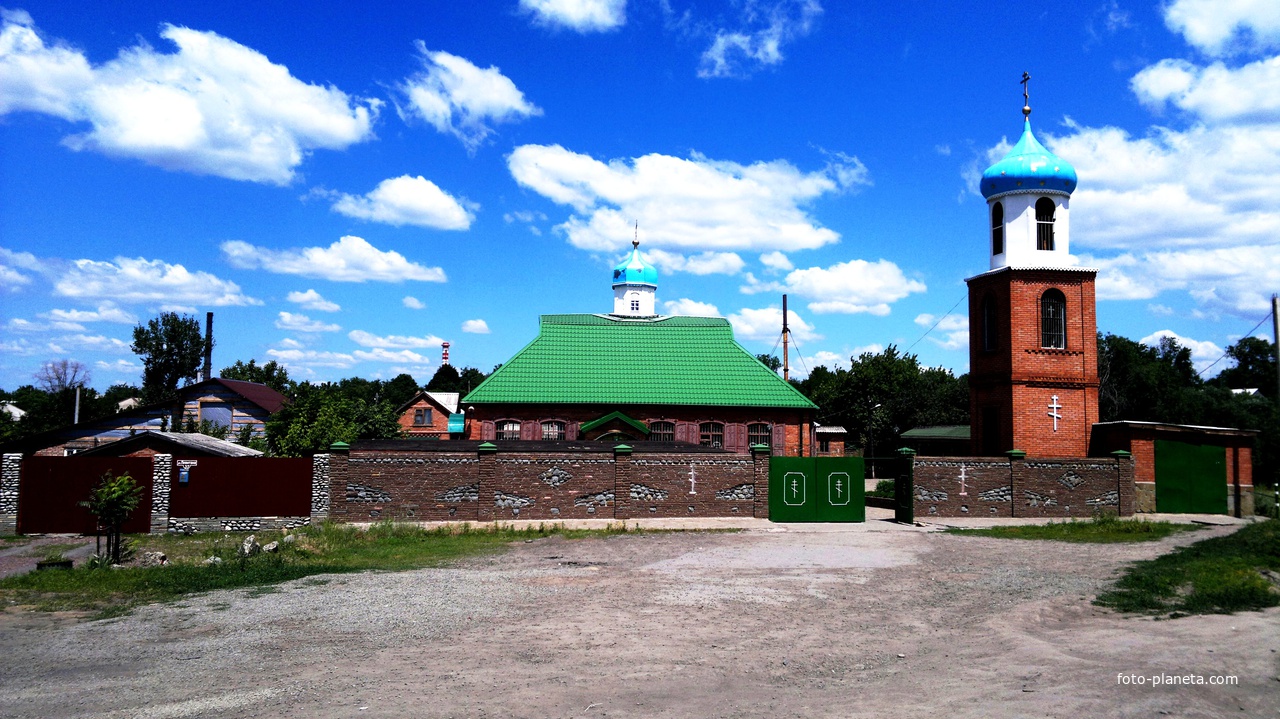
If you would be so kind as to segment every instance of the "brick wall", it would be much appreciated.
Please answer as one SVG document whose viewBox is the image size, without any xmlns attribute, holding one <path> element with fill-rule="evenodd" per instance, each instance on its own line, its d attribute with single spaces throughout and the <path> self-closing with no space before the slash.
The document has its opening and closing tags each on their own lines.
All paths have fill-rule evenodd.
<svg viewBox="0 0 1280 719">
<path fill-rule="evenodd" d="M 938 457 L 916 458 L 914 464 L 915 513 L 917 517 L 995 516 L 1000 517 L 1087 517 L 1106 510 L 1126 517 L 1134 513 L 1133 463 L 1131 457 L 1123 456 L 1114 458 L 1044 458 Z"/>
<path fill-rule="evenodd" d="M 397 420 L 403 432 L 408 436 L 416 436 L 449 439 L 448 425 L 449 415 L 448 411 L 425 397 L 421 397 L 404 411 Z M 415 413 L 420 410 L 429 410 L 431 414 L 431 422 L 423 425 L 415 425 Z"/>
</svg>

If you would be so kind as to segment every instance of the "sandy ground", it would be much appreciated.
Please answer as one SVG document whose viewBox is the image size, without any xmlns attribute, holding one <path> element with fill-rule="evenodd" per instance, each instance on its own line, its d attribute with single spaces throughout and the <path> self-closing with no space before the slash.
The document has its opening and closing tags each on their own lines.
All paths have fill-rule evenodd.
<svg viewBox="0 0 1280 719">
<path fill-rule="evenodd" d="M 1124 565 L 1236 527 L 1220 526 L 1150 544 L 1078 545 L 962 537 L 874 520 L 861 525 L 755 525 L 742 533 L 645 534 L 572 541 L 555 538 L 515 544 L 509 552 L 442 569 L 304 579 L 271 591 L 218 592 L 169 605 L 143 607 L 129 617 L 100 621 L 11 611 L 0 617 L 0 717 L 1014 717 L 1280 717 L 1280 611 L 1159 621 L 1118 615 L 1089 603 Z M 1237 685 L 1157 686 L 1117 683 L 1118 674 L 1237 676 Z"/>
</svg>

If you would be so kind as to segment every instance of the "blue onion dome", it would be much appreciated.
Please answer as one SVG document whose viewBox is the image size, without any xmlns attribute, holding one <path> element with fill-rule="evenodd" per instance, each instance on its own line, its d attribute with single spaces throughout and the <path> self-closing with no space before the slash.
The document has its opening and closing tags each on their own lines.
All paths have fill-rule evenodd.
<svg viewBox="0 0 1280 719">
<path fill-rule="evenodd" d="M 656 268 L 644 260 L 638 249 L 639 242 L 633 242 L 633 251 L 625 260 L 614 268 L 612 278 L 613 287 L 625 285 L 648 285 L 656 288 L 658 277 Z"/>
<path fill-rule="evenodd" d="M 1048 150 L 1033 136 L 1029 119 L 1024 122 L 1024 131 L 1019 141 L 1005 157 L 983 172 L 980 189 L 984 197 L 990 199 L 1004 195 L 1025 193 L 1070 195 L 1076 187 L 1077 177 L 1074 167 Z"/>
</svg>

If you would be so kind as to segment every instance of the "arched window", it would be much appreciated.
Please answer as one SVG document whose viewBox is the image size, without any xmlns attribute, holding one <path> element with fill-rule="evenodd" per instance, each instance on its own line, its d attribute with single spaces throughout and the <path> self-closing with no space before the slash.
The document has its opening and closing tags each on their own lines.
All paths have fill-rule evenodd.
<svg viewBox="0 0 1280 719">
<path fill-rule="evenodd" d="M 542 440 L 554 440 L 556 441 L 565 439 L 566 433 L 566 424 L 561 421 L 546 421 L 541 423 Z"/>
<path fill-rule="evenodd" d="M 1037 226 L 1037 250 L 1055 250 L 1054 233 L 1055 211 L 1056 207 L 1053 201 L 1045 196 L 1037 200 L 1035 207 Z"/>
<path fill-rule="evenodd" d="M 675 426 L 673 422 L 658 421 L 649 423 L 650 433 L 648 437 L 649 441 L 670 442 L 675 442 Z"/>
<path fill-rule="evenodd" d="M 748 425 L 747 429 L 748 433 L 748 446 L 760 444 L 765 445 L 771 445 L 772 435 L 772 428 L 769 424 L 763 423 L 754 423 Z"/>
<path fill-rule="evenodd" d="M 724 424 L 716 422 L 705 422 L 700 424 L 700 445 L 718 448 L 723 448 L 724 444 Z"/>
<path fill-rule="evenodd" d="M 991 352 L 998 348 L 998 322 L 994 299 L 989 295 L 983 298 L 981 310 L 981 318 L 982 346 L 984 351 Z"/>
<path fill-rule="evenodd" d="M 1042 348 L 1066 349 L 1066 320 L 1065 316 L 1066 306 L 1066 300 L 1062 292 L 1056 289 L 1049 289 L 1041 297 L 1040 304 L 1042 327 Z"/>
<path fill-rule="evenodd" d="M 501 440 L 520 440 L 520 422 L 515 420 L 503 420 L 496 423 L 496 439 Z"/>
<path fill-rule="evenodd" d="M 991 224 L 992 256 L 1004 253 L 1004 210 L 1001 202 L 997 202 L 993 204 L 991 212 Z"/>
</svg>

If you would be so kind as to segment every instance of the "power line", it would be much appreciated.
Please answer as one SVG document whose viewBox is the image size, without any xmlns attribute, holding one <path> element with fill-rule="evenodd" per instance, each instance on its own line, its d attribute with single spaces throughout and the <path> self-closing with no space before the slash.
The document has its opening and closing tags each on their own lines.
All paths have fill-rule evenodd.
<svg viewBox="0 0 1280 719">
<path fill-rule="evenodd" d="M 1272 314 L 1269 312 L 1261 318 L 1255 326 L 1241 337 L 1248 337 L 1252 336 L 1253 332 L 1259 328 L 1266 320 L 1271 319 Z M 1197 376 L 1201 375 L 1214 366 L 1228 355 L 1229 350 L 1223 352 L 1223 354 L 1212 363 L 1197 372 Z"/>
<path fill-rule="evenodd" d="M 952 306 L 948 312 L 941 317 L 919 338 L 903 351 L 904 354 L 908 353 L 915 346 L 926 337 L 947 317 L 967 298 L 967 289 L 960 299 Z"/>
</svg>

